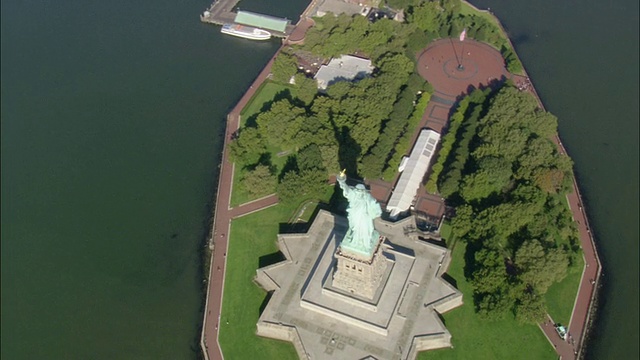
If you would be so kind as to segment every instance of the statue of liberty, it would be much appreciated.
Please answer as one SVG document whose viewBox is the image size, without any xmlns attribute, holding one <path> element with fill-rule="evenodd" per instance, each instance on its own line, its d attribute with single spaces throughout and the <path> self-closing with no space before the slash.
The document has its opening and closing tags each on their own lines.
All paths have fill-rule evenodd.
<svg viewBox="0 0 640 360">
<path fill-rule="evenodd" d="M 348 251 L 368 257 L 372 256 L 379 238 L 379 233 L 375 230 L 373 220 L 382 214 L 381 207 L 367 190 L 364 185 L 359 184 L 354 187 L 346 184 L 346 180 L 345 169 L 338 175 L 337 180 L 349 204 L 347 209 L 348 215 L 349 230 L 340 245 L 343 251 Z"/>
</svg>

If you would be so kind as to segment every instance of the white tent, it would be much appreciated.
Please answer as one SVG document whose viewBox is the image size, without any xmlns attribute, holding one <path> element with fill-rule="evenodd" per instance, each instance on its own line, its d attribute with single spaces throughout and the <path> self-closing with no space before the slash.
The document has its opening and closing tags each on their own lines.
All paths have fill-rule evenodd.
<svg viewBox="0 0 640 360">
<path fill-rule="evenodd" d="M 438 142 L 440 138 L 440 134 L 432 130 L 426 129 L 422 130 L 406 163 L 402 173 L 387 205 L 387 210 L 392 218 L 396 217 L 401 213 L 409 209 L 414 199 L 421 184 L 423 178 L 428 169 L 436 148 Z"/>
</svg>

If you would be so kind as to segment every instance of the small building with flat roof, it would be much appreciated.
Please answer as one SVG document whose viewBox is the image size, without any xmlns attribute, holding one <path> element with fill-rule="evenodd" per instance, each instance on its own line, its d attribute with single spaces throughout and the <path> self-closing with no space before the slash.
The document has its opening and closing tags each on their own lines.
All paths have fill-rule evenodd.
<svg viewBox="0 0 640 360">
<path fill-rule="evenodd" d="M 331 59 L 328 65 L 322 65 L 314 77 L 317 81 L 318 90 L 324 90 L 330 85 L 336 82 L 345 80 L 350 81 L 363 78 L 373 72 L 374 68 L 370 60 L 348 55 L 342 55 L 341 57 Z"/>
<path fill-rule="evenodd" d="M 279 32 L 284 33 L 288 24 L 291 22 L 286 19 L 251 12 L 247 11 L 238 11 L 234 21 L 236 23 L 255 27 Z"/>
<path fill-rule="evenodd" d="M 387 204 L 386 210 L 390 212 L 390 217 L 395 218 L 401 213 L 410 209 L 411 206 L 429 166 L 440 138 L 440 134 L 430 129 L 423 129 L 420 134 L 408 159 L 404 164 L 404 168 L 396 186 Z"/>
</svg>

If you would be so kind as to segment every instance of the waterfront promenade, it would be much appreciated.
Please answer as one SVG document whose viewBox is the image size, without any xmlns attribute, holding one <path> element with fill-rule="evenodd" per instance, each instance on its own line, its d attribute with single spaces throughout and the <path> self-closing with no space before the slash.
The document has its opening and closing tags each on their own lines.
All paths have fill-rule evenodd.
<svg viewBox="0 0 640 360">
<path fill-rule="evenodd" d="M 284 43 L 275 53 L 236 105 L 228 115 L 223 147 L 211 234 L 209 241 L 209 247 L 212 253 L 210 263 L 207 292 L 201 338 L 201 346 L 205 359 L 212 360 L 220 360 L 224 359 L 218 340 L 223 297 L 226 262 L 230 229 L 232 219 L 278 204 L 277 196 L 273 195 L 232 208 L 230 206 L 230 201 L 233 184 L 234 165 L 229 158 L 229 143 L 240 126 L 240 113 L 268 77 L 275 58 L 286 44 L 286 39 Z M 312 0 L 301 15 L 301 19 L 296 25 L 292 32 L 293 41 L 302 41 L 307 30 L 313 23 L 307 16 L 316 4 L 316 0 Z M 240 0 L 226 0 L 225 5 L 218 5 L 217 11 L 223 11 L 230 10 Z M 219 0 L 213 3 L 212 8 L 217 4 L 224 0 Z"/>
<path fill-rule="evenodd" d="M 248 90 L 234 108 L 228 115 L 220 171 L 217 195 L 214 212 L 213 229 L 211 234 L 210 245 L 212 252 L 209 273 L 208 290 L 202 329 L 201 345 L 206 359 L 219 360 L 224 359 L 218 340 L 218 331 L 220 323 L 224 285 L 224 280 L 230 228 L 232 219 L 275 205 L 278 201 L 276 196 L 272 195 L 234 208 L 230 208 L 230 201 L 233 184 L 234 165 L 229 159 L 228 146 L 234 133 L 238 130 L 240 123 L 240 112 L 248 102 L 268 76 L 275 57 L 279 53 L 279 49 L 255 80 Z"/>
<path fill-rule="evenodd" d="M 458 99 L 472 88 L 482 87 L 509 79 L 518 80 L 522 78 L 509 74 L 504 67 L 504 61 L 498 51 L 487 45 L 470 40 L 465 41 L 464 55 L 461 60 L 457 57 L 463 50 L 457 40 L 443 39 L 430 44 L 418 57 L 418 72 L 433 85 L 435 91 L 423 116 L 421 123 L 414 136 L 414 142 L 421 127 L 430 127 L 438 131 L 445 129 L 453 106 Z M 210 245 L 213 250 L 210 267 L 208 290 L 203 322 L 201 345 L 206 359 L 224 359 L 218 341 L 218 333 L 224 286 L 228 240 L 231 219 L 277 204 L 277 199 L 274 195 L 233 208 L 229 207 L 233 181 L 233 163 L 229 162 L 228 145 L 233 135 L 239 128 L 241 111 L 268 76 L 278 50 L 228 116 L 220 172 L 217 197 Z M 568 329 L 570 335 L 565 342 L 556 333 L 551 320 L 538 324 L 562 359 L 572 359 L 580 357 L 601 269 L 592 235 L 575 180 L 573 192 L 567 195 L 568 204 L 579 229 L 580 243 L 584 254 L 585 266 Z M 554 140 L 562 153 L 567 154 L 558 136 Z M 528 89 L 538 98 L 539 106 L 543 106 L 533 87 Z M 304 23 L 305 31 L 311 24 L 307 21 L 301 21 L 299 25 Z M 461 72 L 456 66 L 460 62 L 465 66 Z"/>
</svg>

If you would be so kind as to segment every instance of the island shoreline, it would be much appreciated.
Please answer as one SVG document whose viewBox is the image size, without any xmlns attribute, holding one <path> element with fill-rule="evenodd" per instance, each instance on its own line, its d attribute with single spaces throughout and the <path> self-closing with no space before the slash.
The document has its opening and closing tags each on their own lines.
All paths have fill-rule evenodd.
<svg viewBox="0 0 640 360">
<path fill-rule="evenodd" d="M 224 319 L 220 318 L 223 297 L 228 239 L 232 219 L 245 214 L 245 212 L 231 211 L 241 207 L 249 213 L 277 204 L 277 197 L 272 195 L 243 207 L 245 204 L 232 209 L 229 204 L 233 184 L 234 166 L 229 160 L 229 144 L 240 125 L 240 113 L 255 94 L 263 83 L 268 79 L 273 61 L 288 43 L 286 38 L 266 65 L 227 116 L 222 155 L 220 162 L 216 193 L 207 249 L 210 253 L 210 259 L 200 344 L 204 359 L 225 359 L 219 344 L 218 328 Z M 573 192 L 566 195 L 568 204 L 579 229 L 581 246 L 585 263 L 569 325 L 569 332 L 578 327 L 579 333 L 576 358 L 580 358 L 583 354 L 595 315 L 602 268 L 597 249 L 579 189 L 574 169 Z M 514 55 L 519 58 L 505 28 L 496 16 L 488 10 L 481 10 L 464 0 L 462 0 L 476 11 L 489 14 L 496 22 L 514 51 Z M 296 26 L 308 26 L 307 20 L 311 20 L 307 15 L 316 4 L 317 0 L 312 0 L 302 14 Z M 551 342 L 555 334 L 553 329 L 539 324 L 542 331 Z M 563 154 L 568 154 L 557 132 L 553 140 Z M 546 110 L 535 87 L 531 85 L 531 90 L 540 108 Z M 523 64 L 524 77 L 530 82 L 526 69 Z M 212 314 L 212 309 L 218 312 Z"/>
</svg>

